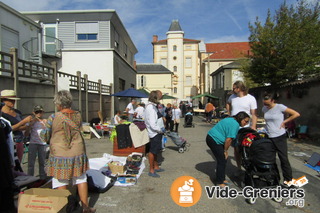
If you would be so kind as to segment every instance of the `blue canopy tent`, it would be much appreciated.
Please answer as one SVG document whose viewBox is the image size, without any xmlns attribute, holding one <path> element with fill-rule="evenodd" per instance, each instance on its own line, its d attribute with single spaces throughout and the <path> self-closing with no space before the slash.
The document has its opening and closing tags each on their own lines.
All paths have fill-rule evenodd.
<svg viewBox="0 0 320 213">
<path fill-rule="evenodd" d="M 130 89 L 124 90 L 110 95 L 113 96 L 120 97 L 124 97 L 141 98 L 148 98 L 148 95 L 145 94 L 133 88 L 128 88 Z"/>
</svg>

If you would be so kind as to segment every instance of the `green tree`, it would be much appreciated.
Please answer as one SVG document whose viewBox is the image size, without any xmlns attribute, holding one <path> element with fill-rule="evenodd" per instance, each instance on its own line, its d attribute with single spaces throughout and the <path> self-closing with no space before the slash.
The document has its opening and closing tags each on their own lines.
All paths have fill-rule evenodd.
<svg viewBox="0 0 320 213">
<path fill-rule="evenodd" d="M 320 7 L 319 2 L 314 4 L 301 0 L 295 6 L 291 5 L 290 7 L 284 2 L 272 18 L 269 10 L 264 24 L 260 23 L 258 16 L 254 24 L 249 23 L 250 34 L 249 39 L 252 53 L 249 57 L 250 65 L 242 67 L 246 77 L 250 78 L 252 81 L 261 85 L 268 84 L 276 84 L 310 77 L 319 74 L 320 68 Z"/>
</svg>

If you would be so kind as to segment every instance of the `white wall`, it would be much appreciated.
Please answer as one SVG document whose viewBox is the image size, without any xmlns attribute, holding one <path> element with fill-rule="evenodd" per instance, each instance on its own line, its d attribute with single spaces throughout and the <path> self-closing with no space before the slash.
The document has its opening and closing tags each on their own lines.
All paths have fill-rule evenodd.
<svg viewBox="0 0 320 213">
<path fill-rule="evenodd" d="M 62 52 L 62 65 L 59 71 L 76 75 L 77 71 L 81 71 L 81 75 L 87 74 L 90 81 L 97 81 L 100 79 L 102 80 L 102 84 L 108 84 L 113 83 L 114 76 L 113 73 L 113 51 L 99 51 L 91 52 L 87 51 L 83 52 L 82 50 L 78 52 Z"/>
</svg>

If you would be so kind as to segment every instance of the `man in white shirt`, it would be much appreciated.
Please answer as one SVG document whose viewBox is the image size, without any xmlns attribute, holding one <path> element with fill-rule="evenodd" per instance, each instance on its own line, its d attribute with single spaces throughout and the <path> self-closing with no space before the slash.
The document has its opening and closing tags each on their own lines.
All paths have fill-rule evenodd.
<svg viewBox="0 0 320 213">
<path fill-rule="evenodd" d="M 131 101 L 127 106 L 125 111 L 127 112 L 128 116 L 128 121 L 132 122 L 133 121 L 134 111 L 134 107 L 136 103 L 136 101 L 137 100 L 133 99 Z"/>
<path fill-rule="evenodd" d="M 156 173 L 164 171 L 164 169 L 161 169 L 157 161 L 157 155 L 162 149 L 162 135 L 165 130 L 164 127 L 162 130 L 158 123 L 158 119 L 162 120 L 162 116 L 161 118 L 160 113 L 157 108 L 157 105 L 159 101 L 162 97 L 162 95 L 161 91 L 156 90 L 158 91 L 152 91 L 149 96 L 149 100 L 148 98 L 149 104 L 146 106 L 145 111 L 145 122 L 150 140 L 150 149 L 148 154 L 148 158 L 150 166 L 149 172 L 148 175 L 152 177 L 159 177 L 161 176 Z"/>
<path fill-rule="evenodd" d="M 251 95 L 247 93 L 247 89 L 243 82 L 241 81 L 236 81 L 233 85 L 233 94 L 229 98 L 227 102 L 226 108 L 227 110 L 229 115 L 233 116 L 242 111 L 246 112 L 247 114 L 251 115 L 251 119 L 250 126 L 252 129 L 256 130 L 257 117 L 256 113 L 257 107 L 257 103 L 255 98 Z M 238 144 L 233 144 L 234 149 L 234 153 L 238 169 L 241 170 L 241 157 L 239 153 L 239 149 Z M 245 126 L 243 127 L 249 127 L 249 125 Z"/>
</svg>

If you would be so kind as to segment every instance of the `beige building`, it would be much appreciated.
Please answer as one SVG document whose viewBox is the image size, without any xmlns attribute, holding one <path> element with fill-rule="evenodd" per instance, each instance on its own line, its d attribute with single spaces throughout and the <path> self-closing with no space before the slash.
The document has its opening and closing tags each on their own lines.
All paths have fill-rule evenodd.
<svg viewBox="0 0 320 213">
<path fill-rule="evenodd" d="M 149 92 L 153 90 L 160 90 L 164 94 L 172 95 L 172 77 L 173 73 L 161 64 L 137 64 L 136 67 L 137 75 L 137 79 L 136 86 L 137 84 L 137 89 L 144 89 Z"/>
<path fill-rule="evenodd" d="M 231 42 L 229 43 L 206 43 L 206 53 L 202 54 L 205 77 L 204 84 L 205 82 L 205 91 L 217 96 L 216 91 L 220 89 L 229 90 L 229 92 L 232 88 L 232 83 L 237 80 L 243 80 L 242 73 L 239 73 L 239 69 L 242 67 L 237 63 L 230 66 L 237 71 L 232 72 L 232 75 L 223 75 L 226 73 L 220 71 L 225 69 L 220 69 L 222 67 L 237 61 L 244 58 L 250 54 L 250 49 L 249 42 Z M 224 68 L 229 70 L 229 66 Z"/>
<path fill-rule="evenodd" d="M 171 94 L 181 100 L 184 99 L 190 99 L 190 97 L 195 95 L 199 93 L 200 83 L 200 59 L 199 46 L 200 40 L 186 39 L 178 21 L 179 20 L 173 20 L 169 29 L 166 34 L 167 38 L 163 40 L 158 40 L 158 36 L 156 35 L 153 36 L 153 50 L 154 58 L 153 62 L 156 64 L 160 64 L 168 69 L 173 72 L 172 81 L 172 92 Z"/>
</svg>

